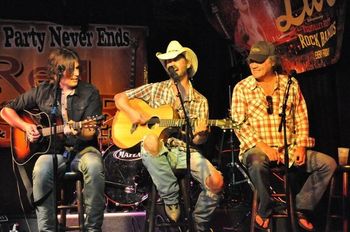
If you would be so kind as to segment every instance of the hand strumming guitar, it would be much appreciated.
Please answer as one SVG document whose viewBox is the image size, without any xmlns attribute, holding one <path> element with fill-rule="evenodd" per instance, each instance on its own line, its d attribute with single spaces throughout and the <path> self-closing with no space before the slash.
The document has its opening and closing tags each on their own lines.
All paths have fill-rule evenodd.
<svg viewBox="0 0 350 232">
<path fill-rule="evenodd" d="M 143 114 L 143 113 L 133 109 L 132 111 L 129 111 L 128 115 L 129 115 L 131 123 L 134 124 L 138 125 L 139 124 L 143 125 L 144 124 L 150 119 L 146 117 L 147 116 Z"/>
<path fill-rule="evenodd" d="M 116 95 L 115 95 L 114 99 L 115 99 L 116 108 L 123 111 L 128 115 L 130 120 L 132 124 L 136 125 L 140 124 L 144 124 L 147 122 L 149 118 L 148 118 L 141 112 L 135 109 L 130 105 L 129 100 L 126 94 L 125 93 L 121 93 Z"/>
</svg>

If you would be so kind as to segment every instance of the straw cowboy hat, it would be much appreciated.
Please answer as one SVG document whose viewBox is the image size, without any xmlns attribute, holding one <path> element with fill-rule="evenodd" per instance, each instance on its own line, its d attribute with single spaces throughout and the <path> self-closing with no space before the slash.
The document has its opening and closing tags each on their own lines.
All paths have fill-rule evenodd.
<svg viewBox="0 0 350 232">
<path fill-rule="evenodd" d="M 166 71 L 168 72 L 165 62 L 166 60 L 173 59 L 179 55 L 182 54 L 184 55 L 186 59 L 191 65 L 191 66 L 188 70 L 188 74 L 190 78 L 194 76 L 197 71 L 198 67 L 198 60 L 196 54 L 190 48 L 184 47 L 178 42 L 178 41 L 175 40 L 171 41 L 167 47 L 166 53 L 156 52 L 156 56 L 159 60 L 163 66 Z"/>
</svg>

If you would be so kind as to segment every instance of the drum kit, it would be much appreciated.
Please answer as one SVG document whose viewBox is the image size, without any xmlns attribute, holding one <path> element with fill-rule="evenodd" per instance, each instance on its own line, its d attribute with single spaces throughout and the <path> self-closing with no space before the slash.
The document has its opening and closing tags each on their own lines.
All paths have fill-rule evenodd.
<svg viewBox="0 0 350 232">
<path fill-rule="evenodd" d="M 105 193 L 107 208 L 113 211 L 134 211 L 140 209 L 144 209 L 146 201 L 151 190 L 152 182 L 151 178 L 147 170 L 142 163 L 140 149 L 138 145 L 131 148 L 121 149 L 114 144 L 111 138 L 111 122 L 113 118 L 106 120 L 100 129 L 99 138 L 100 151 L 102 155 L 105 169 Z M 242 191 L 242 186 L 254 189 L 243 167 L 235 160 L 238 154 L 238 150 L 235 146 L 233 139 L 233 133 L 228 133 L 224 131 L 221 138 L 219 149 L 214 153 L 218 153 L 217 164 L 213 161 L 214 165 L 223 173 L 225 181 L 224 194 L 224 198 L 222 202 L 226 207 L 232 207 L 232 204 L 237 204 L 247 200 L 246 190 Z M 200 187 L 194 183 L 191 186 L 196 189 Z M 228 149 L 222 149 L 228 145 Z M 225 139 L 228 135 L 229 140 Z M 192 192 L 200 192 L 196 190 Z"/>
<path fill-rule="evenodd" d="M 152 183 L 149 175 L 142 163 L 139 147 L 136 146 L 129 149 L 122 149 L 117 147 L 113 142 L 111 138 L 111 124 L 113 117 L 106 120 L 100 128 L 98 142 L 99 140 L 99 146 L 103 159 L 105 170 L 105 191 L 106 203 L 109 209 L 116 211 L 129 209 L 134 210 L 144 206 L 142 204 L 148 197 L 148 193 L 150 192 L 151 184 Z"/>
<path fill-rule="evenodd" d="M 106 184 L 105 191 L 105 196 L 109 202 L 116 206 L 125 207 L 139 206 L 139 204 L 148 198 L 148 188 L 150 187 L 149 176 L 147 171 L 143 165 L 141 159 L 140 151 L 130 151 L 121 149 L 111 144 L 103 153 L 103 157 L 105 168 L 105 179 Z"/>
</svg>

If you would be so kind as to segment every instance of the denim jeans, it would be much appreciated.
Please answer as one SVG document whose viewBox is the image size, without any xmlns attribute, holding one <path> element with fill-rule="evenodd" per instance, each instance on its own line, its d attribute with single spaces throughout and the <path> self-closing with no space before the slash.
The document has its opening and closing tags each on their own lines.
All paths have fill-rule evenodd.
<svg viewBox="0 0 350 232">
<path fill-rule="evenodd" d="M 336 163 L 332 157 L 316 151 L 311 150 L 307 150 L 305 165 L 299 168 L 310 174 L 300 191 L 296 196 L 296 209 L 312 211 L 318 203 L 328 186 L 330 180 L 336 168 Z M 259 202 L 258 214 L 264 218 L 269 217 L 272 212 L 273 202 L 269 194 L 270 178 L 270 162 L 267 156 L 259 148 L 253 148 L 243 153 L 243 163 L 247 168 L 251 180 L 258 192 Z"/>
<path fill-rule="evenodd" d="M 86 217 L 84 225 L 85 225 L 85 231 L 101 231 L 103 219 L 105 203 L 104 194 L 104 188 L 105 184 L 104 180 L 104 168 L 101 154 L 95 148 L 89 148 L 77 154 L 71 164 L 72 170 L 82 172 L 84 180 L 84 202 Z M 33 194 L 36 211 L 38 226 L 39 231 L 55 231 L 54 225 L 55 221 L 55 216 L 54 201 L 52 192 L 53 186 L 53 172 L 52 155 L 41 155 L 36 162 L 33 171 Z M 57 155 L 58 163 L 58 175 L 61 177 L 66 170 L 66 159 L 61 155 Z"/>
<path fill-rule="evenodd" d="M 164 201 L 165 204 L 177 204 L 179 201 L 179 187 L 177 179 L 172 170 L 175 169 L 181 169 L 186 168 L 186 152 L 180 150 L 176 147 L 172 148 L 169 151 L 164 145 L 158 156 L 153 156 L 145 151 L 142 145 L 141 147 L 142 160 L 158 190 L 159 194 Z M 192 177 L 199 182 L 202 190 L 197 200 L 193 213 L 193 215 L 197 231 L 205 231 L 209 230 L 209 223 L 212 215 L 220 200 L 220 195 L 211 192 L 205 184 L 206 178 L 210 176 L 215 167 L 205 158 L 198 152 L 192 151 L 190 163 L 191 173 Z"/>
</svg>

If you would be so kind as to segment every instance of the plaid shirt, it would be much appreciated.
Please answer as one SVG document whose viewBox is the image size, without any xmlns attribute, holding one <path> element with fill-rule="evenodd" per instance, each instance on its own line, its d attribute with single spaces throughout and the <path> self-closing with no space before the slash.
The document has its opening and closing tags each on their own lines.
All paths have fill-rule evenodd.
<svg viewBox="0 0 350 232">
<path fill-rule="evenodd" d="M 129 99 L 136 98 L 144 100 L 149 106 L 153 108 L 157 108 L 163 105 L 170 105 L 177 113 L 180 118 L 184 118 L 184 113 L 180 103 L 179 105 L 176 100 L 177 98 L 176 94 L 172 91 L 172 81 L 170 80 L 160 82 L 147 84 L 125 92 Z M 184 99 L 184 103 L 188 117 L 191 119 L 197 119 L 201 118 L 208 119 L 209 115 L 208 103 L 206 98 L 193 88 L 190 81 L 190 86 L 188 96 Z M 172 140 L 172 145 L 178 145 L 182 147 L 186 147 L 184 143 L 178 140 Z"/>
<path fill-rule="evenodd" d="M 272 96 L 272 104 L 273 114 L 267 114 L 268 103 L 262 87 L 258 86 L 255 78 L 250 76 L 241 81 L 235 86 L 232 97 L 232 106 L 231 111 L 233 119 L 238 122 L 244 122 L 240 128 L 236 128 L 235 132 L 240 142 L 240 155 L 249 149 L 254 147 L 259 142 L 263 142 L 272 147 L 283 147 L 284 143 L 283 134 L 283 130 L 278 131 L 281 118 L 279 115 L 282 111 L 285 90 L 287 86 L 288 77 L 283 75 L 278 75 Z M 298 84 L 297 80 L 293 78 L 290 88 L 286 111 L 287 143 L 297 146 L 314 147 L 314 139 L 309 137 L 309 130 L 307 110 L 306 104 Z"/>
</svg>

